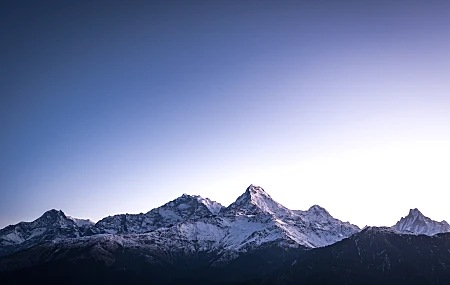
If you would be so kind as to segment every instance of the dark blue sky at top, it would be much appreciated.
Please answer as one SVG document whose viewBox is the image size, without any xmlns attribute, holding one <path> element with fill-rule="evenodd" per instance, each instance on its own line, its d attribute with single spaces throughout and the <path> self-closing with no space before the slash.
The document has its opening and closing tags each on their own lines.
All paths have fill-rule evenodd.
<svg viewBox="0 0 450 285">
<path fill-rule="evenodd" d="M 119 212 L 146 211 L 186 191 L 194 193 L 199 185 L 219 185 L 224 182 L 216 179 L 241 181 L 248 171 L 248 179 L 253 178 L 251 170 L 263 164 L 282 164 L 274 158 L 288 158 L 298 154 L 298 148 L 307 148 L 323 138 L 323 133 L 335 133 L 334 123 L 344 126 L 360 121 L 364 114 L 393 113 L 398 106 L 412 105 L 405 112 L 420 113 L 419 107 L 430 103 L 423 116 L 444 116 L 435 119 L 445 125 L 449 99 L 439 84 L 444 84 L 447 71 L 450 23 L 448 5 L 442 1 L 317 1 L 2 1 L 0 5 L 1 52 L 0 83 L 0 226 L 23 220 L 31 220 L 49 208 L 63 209 L 74 215 L 95 219 Z M 425 100 L 423 91 L 411 96 L 403 94 L 393 96 L 388 89 L 396 82 L 403 82 L 402 88 L 423 78 L 425 83 L 411 88 L 419 91 L 434 87 L 440 89 Z M 435 125 L 437 134 L 447 131 Z M 356 126 L 355 134 L 368 126 Z M 344 87 L 353 83 L 359 87 L 355 89 Z M 366 67 L 374 73 L 360 73 Z M 211 180 L 204 177 L 217 173 Z"/>
</svg>

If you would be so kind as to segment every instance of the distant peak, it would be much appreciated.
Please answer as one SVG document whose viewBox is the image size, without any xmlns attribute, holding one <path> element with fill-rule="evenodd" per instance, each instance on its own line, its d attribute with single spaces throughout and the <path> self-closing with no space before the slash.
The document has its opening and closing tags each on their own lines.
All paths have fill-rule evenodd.
<svg viewBox="0 0 450 285">
<path fill-rule="evenodd" d="M 392 234 L 396 234 L 400 233 L 395 229 L 390 227 L 385 227 L 365 226 L 361 232 L 363 234 L 375 234 L 380 233 L 378 234 L 385 233 Z"/>
<path fill-rule="evenodd" d="M 328 213 L 325 208 L 322 207 L 318 205 L 314 205 L 312 206 L 307 210 L 310 211 L 317 211 L 326 212 Z"/>
<path fill-rule="evenodd" d="M 263 190 L 261 186 L 256 185 L 252 184 L 250 184 L 247 189 L 258 189 Z"/>
<path fill-rule="evenodd" d="M 423 215 L 417 208 L 413 208 L 415 209 L 410 209 L 409 214 L 410 215 L 414 216 Z"/>
<path fill-rule="evenodd" d="M 392 227 L 398 230 L 405 233 L 420 234 L 425 234 L 431 236 L 437 234 L 437 233 L 450 232 L 450 225 L 446 222 L 439 222 L 435 221 L 424 215 L 416 208 L 410 209 L 409 214 L 405 217 L 403 217 Z"/>
<path fill-rule="evenodd" d="M 73 221 L 76 225 L 80 227 L 91 226 L 95 224 L 94 222 L 89 219 L 81 219 L 70 216 L 66 216 L 68 219 Z"/>
<path fill-rule="evenodd" d="M 214 214 L 218 214 L 221 209 L 225 207 L 220 204 L 220 203 L 213 201 L 208 198 L 204 198 L 198 195 L 196 195 L 192 196 L 200 203 L 204 204 L 210 211 L 210 212 Z"/>
<path fill-rule="evenodd" d="M 54 214 L 58 213 L 62 213 L 62 211 L 60 210 L 52 209 L 45 212 L 48 213 L 56 213 Z"/>
<path fill-rule="evenodd" d="M 52 209 L 47 211 L 38 219 L 43 220 L 64 220 L 68 219 L 66 215 L 65 215 L 63 211 L 54 209 Z"/>
<path fill-rule="evenodd" d="M 207 208 L 212 214 L 216 214 L 223 208 L 224 208 L 220 203 L 213 201 L 208 198 L 204 198 L 199 195 L 192 195 L 184 193 L 181 196 L 170 202 L 162 206 L 163 207 L 180 207 L 180 205 L 196 203 L 198 203 L 198 205 L 194 207 L 199 207 L 200 204 Z"/>
<path fill-rule="evenodd" d="M 199 195 L 193 195 L 185 193 L 184 193 L 178 198 L 193 198 L 197 199 L 198 198 L 203 198 Z"/>
<path fill-rule="evenodd" d="M 272 197 L 265 191 L 262 187 L 251 184 L 246 190 L 244 194 L 240 197 L 243 198 L 247 199 L 252 203 L 257 204 L 261 204 L 257 201 L 263 201 L 261 200 L 269 201 L 273 201 Z"/>
<path fill-rule="evenodd" d="M 313 205 L 306 211 L 299 211 L 301 212 L 305 215 L 306 215 L 310 218 L 314 219 L 315 221 L 316 219 L 323 220 L 332 220 L 334 219 L 329 213 L 326 209 L 318 205 Z"/>
<path fill-rule="evenodd" d="M 257 194 L 259 193 L 264 194 L 264 195 L 269 197 L 270 199 L 270 195 L 266 192 L 265 191 L 262 187 L 251 184 L 246 190 L 247 193 L 252 194 Z"/>
<path fill-rule="evenodd" d="M 185 199 L 192 200 L 190 199 L 195 200 L 204 199 L 201 196 L 197 195 L 192 195 L 185 193 L 184 192 L 181 196 L 174 200 L 187 200 Z"/>
<path fill-rule="evenodd" d="M 405 218 L 406 219 L 412 219 L 414 220 L 418 218 L 426 219 L 429 217 L 427 217 L 421 212 L 416 208 L 412 209 L 411 208 L 408 214 Z"/>
<path fill-rule="evenodd" d="M 195 200 L 196 200 L 200 202 L 204 200 L 209 200 L 208 198 L 204 198 L 199 195 L 192 195 L 184 193 L 178 198 L 174 200 L 182 199 L 183 200 L 187 199 L 192 200 L 190 199 Z"/>
<path fill-rule="evenodd" d="M 184 203 L 193 200 L 199 200 L 200 196 L 192 195 L 185 193 L 183 193 L 183 194 L 170 202 L 164 205 L 166 205 L 173 206 L 174 204 L 172 203 Z"/>
<path fill-rule="evenodd" d="M 403 216 L 398 223 L 402 222 L 401 221 L 405 222 L 409 221 L 409 223 L 413 223 L 411 222 L 418 220 L 429 219 L 429 218 L 422 214 L 417 208 L 412 208 L 414 209 L 410 209 L 408 215 L 407 214 L 404 218 Z"/>
<path fill-rule="evenodd" d="M 63 211 L 61 210 L 52 209 L 47 211 L 42 215 L 45 216 L 59 216 L 63 215 L 65 218 L 65 215 Z"/>
<path fill-rule="evenodd" d="M 250 215 L 262 213 L 270 214 L 278 216 L 288 215 L 292 214 L 290 210 L 286 208 L 272 199 L 271 197 L 262 187 L 251 184 L 242 195 L 238 197 L 236 201 L 230 205 L 227 209 L 235 214 L 237 212 Z"/>
</svg>

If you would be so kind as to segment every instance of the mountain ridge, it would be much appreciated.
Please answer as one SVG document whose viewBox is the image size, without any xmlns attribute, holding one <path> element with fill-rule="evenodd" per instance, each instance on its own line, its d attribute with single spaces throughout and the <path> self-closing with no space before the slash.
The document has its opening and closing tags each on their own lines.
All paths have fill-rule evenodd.
<svg viewBox="0 0 450 285">
<path fill-rule="evenodd" d="M 146 235 L 155 239 L 167 239 L 174 236 L 190 243 L 197 243 L 196 247 L 209 250 L 227 251 L 229 256 L 234 256 L 241 252 L 245 252 L 270 243 L 276 243 L 284 247 L 302 247 L 311 248 L 328 245 L 359 231 L 358 227 L 349 223 L 345 223 L 332 217 L 326 210 L 316 205 L 306 211 L 290 210 L 272 199 L 270 195 L 261 187 L 252 184 L 228 208 L 212 200 L 196 195 L 183 194 L 179 197 L 145 213 L 135 214 L 122 214 L 106 217 L 94 224 L 89 221 L 66 216 L 62 211 L 52 210 L 42 216 L 48 215 L 58 217 L 62 222 L 51 220 L 51 225 L 46 226 L 57 234 L 44 236 L 37 238 L 29 238 L 36 229 L 32 227 L 19 230 L 25 233 L 13 243 L 11 236 L 21 224 L 13 225 L 0 231 L 0 245 L 8 250 L 0 251 L 2 255 L 31 247 L 41 242 L 64 238 L 68 239 L 108 234 L 115 235 Z M 67 235 L 57 233 L 66 231 Z"/>
<path fill-rule="evenodd" d="M 424 234 L 430 236 L 440 233 L 450 232 L 450 225 L 444 220 L 440 222 L 431 219 L 423 214 L 416 208 L 410 210 L 407 216 L 403 217 L 392 227 L 400 232 L 405 233 L 416 234 Z"/>
<path fill-rule="evenodd" d="M 251 184 L 236 200 L 227 207 L 202 196 L 185 194 L 145 213 L 108 216 L 94 224 L 88 220 L 66 216 L 63 211 L 51 209 L 34 221 L 17 223 L 0 230 L 0 283 L 9 284 L 28 284 L 36 279 L 43 283 L 56 284 L 67 283 L 67 278 L 79 280 L 73 284 L 97 284 L 89 278 L 103 272 L 97 283 L 122 284 L 142 284 L 143 280 L 158 280 L 159 284 L 211 284 L 211 277 L 218 284 L 247 284 L 292 284 L 296 284 L 304 279 L 313 284 L 349 284 L 358 284 L 339 279 L 341 274 L 362 282 L 366 278 L 374 278 L 371 273 L 390 270 L 390 264 L 396 264 L 394 270 L 387 272 L 384 281 L 399 280 L 397 275 L 405 268 L 410 271 L 410 281 L 434 273 L 428 269 L 419 274 L 414 272 L 421 269 L 414 265 L 419 255 L 410 254 L 416 244 L 424 258 L 430 258 L 430 266 L 444 266 L 450 259 L 446 254 L 438 255 L 432 252 L 426 256 L 428 249 L 434 250 L 433 246 L 450 245 L 450 233 L 435 234 L 430 237 L 422 233 L 425 229 L 431 236 L 432 230 L 440 230 L 443 222 L 436 222 L 425 216 L 417 209 L 411 209 L 409 214 L 392 227 L 366 227 L 362 229 L 348 222 L 343 222 L 335 218 L 323 207 L 315 204 L 306 210 L 291 210 L 277 202 L 261 187 Z M 335 271 L 325 270 L 329 283 L 324 282 L 320 273 L 324 265 L 344 271 L 336 275 Z M 345 270 L 348 266 L 361 269 L 362 275 L 352 274 Z M 324 260 L 331 256 L 344 264 Z M 307 274 L 299 275 L 292 268 Z M 52 271 L 53 277 L 42 273 Z M 376 264 L 370 263 L 371 258 L 375 258 Z M 407 258 L 406 264 L 402 262 L 401 258 Z M 382 251 L 386 245 L 388 252 Z M 357 262 L 363 262 L 364 268 Z M 435 278 L 447 278 L 440 275 Z"/>
<path fill-rule="evenodd" d="M 251 184 L 236 200 L 227 207 L 209 199 L 196 195 L 183 194 L 179 197 L 145 213 L 135 214 L 120 214 L 103 218 L 96 223 L 86 219 L 79 219 L 67 216 L 60 210 L 50 210 L 34 221 L 17 223 L 0 230 L 0 255 L 7 255 L 36 245 L 43 242 L 61 239 L 87 238 L 99 235 L 129 235 L 138 240 L 143 239 L 138 235 L 146 235 L 144 240 L 160 240 L 160 246 L 173 243 L 168 240 L 175 237 L 189 249 L 193 243 L 198 250 L 226 252 L 227 258 L 232 258 L 244 252 L 251 251 L 266 244 L 278 244 L 282 247 L 294 247 L 315 248 L 330 245 L 361 231 L 356 225 L 336 219 L 324 208 L 318 205 L 313 205 L 307 210 L 291 210 L 277 202 L 261 187 Z M 443 232 L 450 232 L 450 226 L 445 222 L 436 222 L 425 216 L 417 209 L 411 209 L 408 216 L 401 218 L 394 226 L 387 228 L 402 234 L 423 234 L 432 235 Z"/>
</svg>

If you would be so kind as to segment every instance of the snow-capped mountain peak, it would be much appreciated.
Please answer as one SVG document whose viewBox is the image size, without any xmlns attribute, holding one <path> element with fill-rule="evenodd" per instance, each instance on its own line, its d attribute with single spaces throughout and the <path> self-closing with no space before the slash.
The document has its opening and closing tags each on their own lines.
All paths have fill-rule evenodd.
<svg viewBox="0 0 450 285">
<path fill-rule="evenodd" d="M 124 214 L 107 217 L 101 220 L 95 225 L 94 232 L 97 233 L 124 234 L 135 234 L 146 233 L 161 228 L 170 227 L 176 224 L 190 220 L 193 220 L 217 214 L 224 207 L 220 204 L 209 199 L 196 195 L 182 194 L 181 196 L 157 208 L 155 208 L 145 214 Z"/>
<path fill-rule="evenodd" d="M 51 209 L 43 214 L 43 215 L 36 220 L 30 223 L 36 226 L 43 226 L 41 225 L 48 226 L 58 226 L 62 228 L 72 228 L 77 227 L 77 224 L 71 219 L 66 216 L 63 211 L 54 209 Z"/>
<path fill-rule="evenodd" d="M 64 213 L 60 210 L 52 209 L 47 211 L 38 219 L 65 219 L 66 217 Z"/>
<path fill-rule="evenodd" d="M 15 225 L 11 225 L 5 228 L 0 230 L 0 255 L 7 254 L 23 249 L 28 248 L 42 241 L 54 240 L 60 238 L 76 238 L 82 236 L 85 229 L 81 229 L 73 220 L 68 218 L 61 210 L 52 209 L 46 212 L 39 218 L 31 222 L 22 222 Z"/>
<path fill-rule="evenodd" d="M 408 215 L 405 217 L 403 217 L 392 227 L 400 232 L 414 234 L 423 234 L 431 236 L 439 233 L 450 232 L 450 225 L 446 221 L 438 222 L 431 219 L 422 214 L 417 208 L 416 208 L 410 210 Z"/>
<path fill-rule="evenodd" d="M 199 202 L 205 205 L 209 210 L 212 214 L 218 214 L 222 208 L 226 208 L 224 206 L 217 202 L 213 201 L 208 198 L 204 198 L 198 195 L 193 195 L 192 197 L 196 198 L 198 202 Z"/>
<path fill-rule="evenodd" d="M 95 225 L 95 223 L 89 219 L 83 219 L 75 218 L 71 216 L 66 216 L 67 218 L 71 220 L 79 227 L 87 227 Z"/>
<path fill-rule="evenodd" d="M 190 251 L 193 247 L 198 250 L 223 252 L 223 259 L 231 259 L 236 257 L 238 253 L 255 249 L 265 244 L 293 247 L 301 246 L 311 248 L 329 245 L 359 231 L 357 227 L 333 218 L 324 208 L 314 205 L 307 211 L 293 211 L 274 201 L 264 188 L 251 184 L 236 201 L 226 208 L 218 203 L 197 195 L 183 194 L 179 197 L 146 213 L 134 214 L 123 214 L 106 217 L 92 226 L 92 222 L 67 216 L 61 211 L 51 210 L 32 223 L 23 223 L 0 230 L 0 255 L 7 254 L 36 245 L 42 240 L 71 239 L 79 237 L 83 240 L 106 235 L 119 238 L 124 235 L 136 242 L 142 239 L 149 241 L 153 245 L 156 240 L 159 248 L 171 248 L 174 244 L 180 250 Z M 145 242 L 143 246 L 147 246 L 149 242 Z"/>
<path fill-rule="evenodd" d="M 270 195 L 264 191 L 264 189 L 262 187 L 252 184 L 246 189 L 246 192 L 253 193 L 251 194 L 255 194 L 259 193 L 269 197 L 270 199 Z"/>
<path fill-rule="evenodd" d="M 310 207 L 307 212 L 309 212 L 318 215 L 327 216 L 331 216 L 328 211 L 324 208 L 318 205 L 314 205 Z"/>
<path fill-rule="evenodd" d="M 423 216 L 423 214 L 416 208 L 412 209 L 410 209 L 409 213 L 409 217 L 410 216 L 416 217 L 420 215 Z"/>
<path fill-rule="evenodd" d="M 206 208 L 212 214 L 217 214 L 223 207 L 220 203 L 213 201 L 208 198 L 204 198 L 198 195 L 190 195 L 185 193 L 178 198 L 160 207 L 163 208 L 171 208 L 175 207 L 179 209 L 185 209 L 189 208 L 194 211 L 203 210 Z"/>
<path fill-rule="evenodd" d="M 291 215 L 293 212 L 282 205 L 273 200 L 269 194 L 265 192 L 262 187 L 251 184 L 242 195 L 237 198 L 237 200 L 228 207 L 227 206 L 226 212 L 241 215 L 249 215 L 264 214 L 268 214 L 276 216 L 282 216 Z"/>
</svg>

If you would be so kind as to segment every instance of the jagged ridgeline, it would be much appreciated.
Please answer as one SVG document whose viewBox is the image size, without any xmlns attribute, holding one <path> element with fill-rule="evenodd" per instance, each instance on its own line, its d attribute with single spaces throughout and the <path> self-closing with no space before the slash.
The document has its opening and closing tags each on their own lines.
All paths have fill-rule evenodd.
<svg viewBox="0 0 450 285">
<path fill-rule="evenodd" d="M 344 282 L 328 284 L 361 284 L 348 281 L 361 279 L 347 274 L 344 268 L 334 271 L 336 267 L 327 254 L 346 265 L 366 264 L 371 253 L 386 256 L 376 261 L 385 263 L 372 267 L 364 277 L 382 270 L 388 280 L 391 273 L 398 269 L 411 271 L 408 276 L 417 277 L 417 268 L 407 267 L 416 256 L 404 253 L 416 246 L 443 246 L 447 244 L 447 235 L 432 236 L 437 233 L 448 232 L 449 228 L 446 222 L 435 222 L 424 216 L 416 209 L 391 228 L 380 230 L 376 228 L 366 228 L 361 232 L 357 226 L 335 219 L 324 209 L 316 205 L 305 211 L 291 210 L 276 202 L 260 187 L 251 184 L 236 201 L 227 207 L 206 198 L 184 194 L 180 197 L 146 213 L 109 216 L 95 223 L 66 216 L 62 211 L 50 210 L 33 222 L 23 222 L 0 230 L 0 284 L 61 283 L 84 284 L 246 284 L 272 283 L 283 284 L 307 284 L 326 281 L 325 276 L 331 276 L 329 281 Z M 423 261 L 427 258 L 445 268 L 447 260 L 445 254 L 441 257 L 421 256 Z M 389 248 L 397 249 L 382 251 L 388 236 L 403 246 L 389 244 Z M 374 238 L 370 242 L 358 243 L 367 236 Z M 334 257 L 336 248 L 345 252 Z M 344 279 L 335 278 L 333 274 L 342 275 Z M 397 259 L 399 255 L 406 265 Z M 426 234 L 433 237 L 424 236 L 416 234 Z"/>
</svg>

